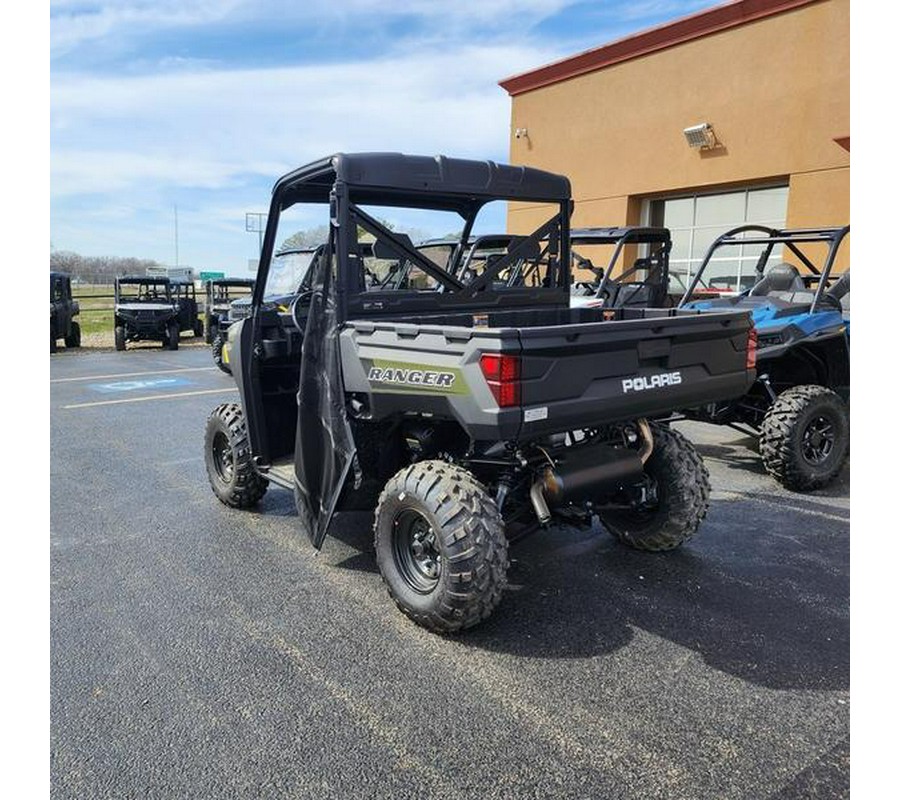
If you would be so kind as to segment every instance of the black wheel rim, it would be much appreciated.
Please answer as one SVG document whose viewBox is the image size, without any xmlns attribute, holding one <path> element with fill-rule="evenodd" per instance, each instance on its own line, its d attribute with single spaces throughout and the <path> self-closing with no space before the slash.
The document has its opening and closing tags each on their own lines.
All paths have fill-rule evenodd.
<svg viewBox="0 0 900 800">
<path fill-rule="evenodd" d="M 404 581 L 415 591 L 422 594 L 427 594 L 434 590 L 438 583 L 442 571 L 441 554 L 434 529 L 425 516 L 416 510 L 407 508 L 400 511 L 394 518 L 392 545 L 394 561 Z"/>
<path fill-rule="evenodd" d="M 817 465 L 824 463 L 830 456 L 834 449 L 836 436 L 834 423 L 825 416 L 820 415 L 811 420 L 802 433 L 801 450 L 804 459 L 810 464 Z"/>
<path fill-rule="evenodd" d="M 213 460 L 217 475 L 224 483 L 229 484 L 232 482 L 234 475 L 234 460 L 233 451 L 227 436 L 221 430 L 215 434 L 213 441 L 212 448 Z"/>
</svg>

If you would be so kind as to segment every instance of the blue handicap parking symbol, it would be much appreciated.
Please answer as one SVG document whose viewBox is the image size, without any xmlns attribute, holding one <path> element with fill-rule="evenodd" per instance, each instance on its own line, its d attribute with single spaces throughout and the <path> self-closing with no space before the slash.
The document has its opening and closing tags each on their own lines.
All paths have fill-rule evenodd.
<svg viewBox="0 0 900 800">
<path fill-rule="evenodd" d="M 164 378 L 157 378 L 130 380 L 105 383 L 89 384 L 90 388 L 101 393 L 121 393 L 142 390 L 155 390 L 178 386 L 190 385 L 191 381 L 178 377 L 168 377 Z"/>
</svg>

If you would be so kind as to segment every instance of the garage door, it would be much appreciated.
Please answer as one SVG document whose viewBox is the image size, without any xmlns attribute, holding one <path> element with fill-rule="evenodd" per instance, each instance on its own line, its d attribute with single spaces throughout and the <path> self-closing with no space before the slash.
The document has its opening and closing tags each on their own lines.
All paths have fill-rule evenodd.
<svg viewBox="0 0 900 800">
<path fill-rule="evenodd" d="M 772 186 L 761 188 L 749 188 L 711 194 L 684 195 L 651 199 L 645 202 L 644 218 L 652 225 L 669 227 L 673 241 L 670 264 L 674 289 L 682 282 L 686 285 L 711 244 L 719 235 L 736 226 L 748 223 L 761 224 L 776 228 L 785 227 L 788 192 L 788 186 Z M 740 289 L 748 288 L 753 282 L 754 267 L 762 246 L 747 246 L 719 249 L 703 275 L 703 283 L 717 288 Z M 773 251 L 772 260 L 780 258 L 780 247 Z"/>
</svg>

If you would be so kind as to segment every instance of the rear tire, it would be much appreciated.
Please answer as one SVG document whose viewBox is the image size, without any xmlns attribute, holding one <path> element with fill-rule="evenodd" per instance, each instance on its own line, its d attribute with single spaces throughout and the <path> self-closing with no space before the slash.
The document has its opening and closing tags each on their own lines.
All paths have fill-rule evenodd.
<svg viewBox="0 0 900 800">
<path fill-rule="evenodd" d="M 434 632 L 449 633 L 472 627 L 488 617 L 499 602 L 506 584 L 507 545 L 502 518 L 492 497 L 471 473 L 457 466 L 436 460 L 419 462 L 401 470 L 386 484 L 375 511 L 374 536 L 377 563 L 389 593 L 401 611 L 418 624 Z"/>
<path fill-rule="evenodd" d="M 78 348 L 81 344 L 81 334 L 80 325 L 76 322 L 71 322 L 71 332 L 69 336 L 64 339 L 67 348 Z"/>
<path fill-rule="evenodd" d="M 846 405 L 839 395 L 824 386 L 814 385 L 801 385 L 787 390 L 778 396 L 763 420 L 759 444 L 760 454 L 767 472 L 788 489 L 802 491 L 820 488 L 832 482 L 842 469 L 849 450 L 849 413 Z"/>
<path fill-rule="evenodd" d="M 203 330 L 204 328 L 202 320 L 197 319 L 194 324 L 193 329 L 194 336 L 199 338 L 203 336 Z"/>
<path fill-rule="evenodd" d="M 124 326 L 120 326 L 116 325 L 114 330 L 115 348 L 118 351 L 124 351 L 126 348 L 126 335 Z"/>
<path fill-rule="evenodd" d="M 233 403 L 219 405 L 208 417 L 204 442 L 204 453 L 207 473 L 213 492 L 223 504 L 233 508 L 245 509 L 256 505 L 267 491 L 268 481 L 259 474 L 253 465 L 242 407 Z"/>
<path fill-rule="evenodd" d="M 57 353 L 57 342 L 56 333 L 53 325 L 51 323 L 50 336 L 50 353 Z"/>
<path fill-rule="evenodd" d="M 224 337 L 219 333 L 213 341 L 211 347 L 213 359 L 217 367 L 228 375 L 232 374 L 230 366 L 224 362 L 222 354 L 224 343 Z"/>
<path fill-rule="evenodd" d="M 173 350 L 173 351 L 178 349 L 180 338 L 180 332 L 178 323 L 174 322 L 169 325 L 167 329 L 167 342 L 166 342 L 168 349 Z"/>
<path fill-rule="evenodd" d="M 643 469 L 656 484 L 657 502 L 650 508 L 625 511 L 615 510 L 597 512 L 601 522 L 608 531 L 620 541 L 636 549 L 655 552 L 674 549 L 692 537 L 707 513 L 710 493 L 709 473 L 695 446 L 679 432 L 656 424 L 650 424 L 654 441 L 652 452 Z"/>
</svg>

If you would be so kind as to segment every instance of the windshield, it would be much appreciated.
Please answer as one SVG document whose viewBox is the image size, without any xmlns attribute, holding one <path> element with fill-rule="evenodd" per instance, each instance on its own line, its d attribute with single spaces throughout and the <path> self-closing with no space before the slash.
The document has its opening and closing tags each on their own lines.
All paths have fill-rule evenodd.
<svg viewBox="0 0 900 800">
<path fill-rule="evenodd" d="M 427 242 L 417 246 L 418 251 L 423 254 L 432 261 L 443 269 L 447 269 L 455 244 L 447 242 L 437 243 L 429 243 Z"/>
<path fill-rule="evenodd" d="M 308 286 L 309 280 L 308 272 L 316 251 L 310 250 L 308 251 L 295 251 L 276 254 L 272 260 L 267 278 L 264 299 L 275 297 L 295 294 L 303 286 Z"/>
</svg>

